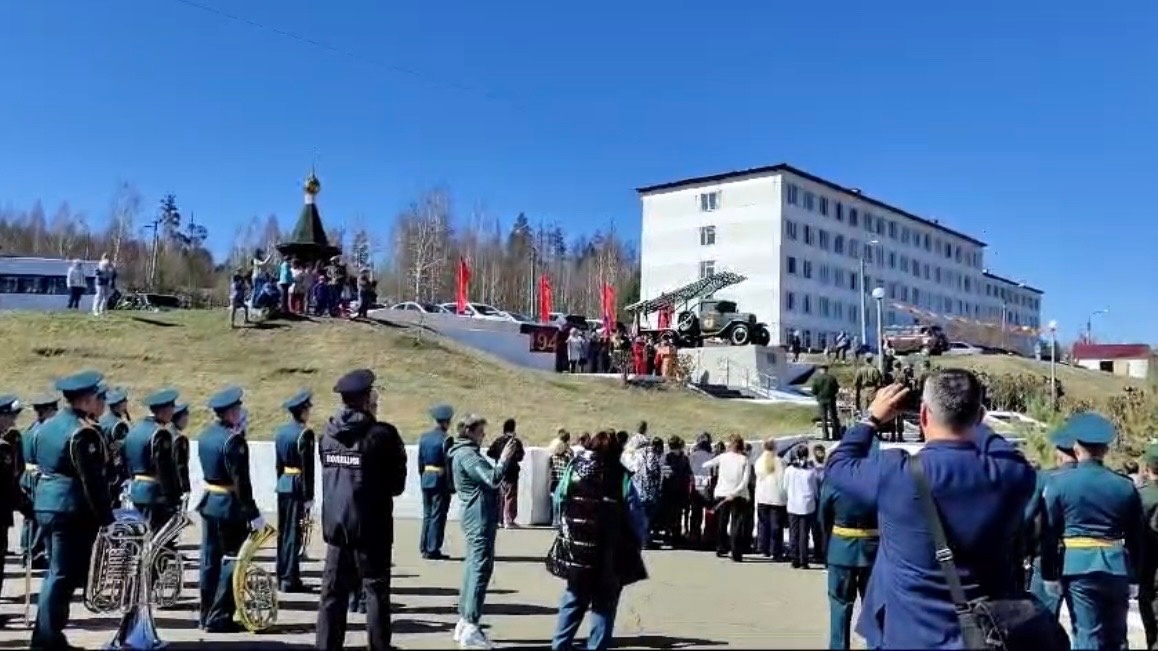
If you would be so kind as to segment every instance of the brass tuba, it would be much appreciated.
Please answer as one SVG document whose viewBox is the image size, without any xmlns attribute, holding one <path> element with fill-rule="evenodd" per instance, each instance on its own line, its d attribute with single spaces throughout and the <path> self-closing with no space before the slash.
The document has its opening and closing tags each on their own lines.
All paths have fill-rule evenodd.
<svg viewBox="0 0 1158 651">
<path fill-rule="evenodd" d="M 250 632 L 257 632 L 266 629 L 276 621 L 278 608 L 278 588 L 275 576 L 255 564 L 255 557 L 260 548 L 276 536 L 277 530 L 272 526 L 267 524 L 260 530 L 252 532 L 240 548 L 232 577 L 232 587 L 237 611 L 234 619 Z"/>
<path fill-rule="evenodd" d="M 185 558 L 176 547 L 176 542 L 182 531 L 193 522 L 187 512 L 187 497 L 182 499 L 177 511 L 173 515 L 153 536 L 151 543 L 151 557 L 146 564 L 150 567 L 153 582 L 151 590 L 151 603 L 158 608 L 169 608 L 178 603 L 182 595 Z"/>
<path fill-rule="evenodd" d="M 312 538 L 314 523 L 312 516 L 312 509 L 303 509 L 298 529 L 299 534 L 298 547 L 298 559 L 305 559 L 307 556 L 307 550 Z"/>
<path fill-rule="evenodd" d="M 116 519 L 98 533 L 91 556 L 87 582 L 84 589 L 83 602 L 86 609 L 95 614 L 102 615 L 127 610 L 135 603 L 139 577 L 142 570 L 142 563 L 151 534 L 149 527 L 138 512 L 122 509 L 115 511 Z"/>
</svg>

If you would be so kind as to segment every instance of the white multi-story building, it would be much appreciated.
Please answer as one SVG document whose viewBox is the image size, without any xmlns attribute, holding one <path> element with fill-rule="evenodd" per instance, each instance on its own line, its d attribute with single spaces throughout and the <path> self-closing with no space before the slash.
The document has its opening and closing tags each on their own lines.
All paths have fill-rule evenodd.
<svg viewBox="0 0 1158 651">
<path fill-rule="evenodd" d="M 1011 347 L 1023 348 L 1029 341 L 1028 331 L 1040 327 L 1040 290 L 989 273 L 983 261 L 984 242 L 963 233 L 786 164 L 686 179 L 637 189 L 642 201 L 641 257 L 641 298 L 648 299 L 717 271 L 729 270 L 746 276 L 749 280 L 724 290 L 716 297 L 736 300 L 743 311 L 753 312 L 770 327 L 773 345 L 783 344 L 789 331 L 800 330 L 806 346 L 820 349 L 842 331 L 860 337 L 862 304 L 868 307 L 866 320 L 869 343 L 875 343 L 875 302 L 867 293 L 879 286 L 887 292 L 882 304 L 886 325 L 912 323 L 917 319 L 999 328 L 1005 308 L 1008 337 L 1021 337 L 1026 342 L 1005 341 Z"/>
</svg>

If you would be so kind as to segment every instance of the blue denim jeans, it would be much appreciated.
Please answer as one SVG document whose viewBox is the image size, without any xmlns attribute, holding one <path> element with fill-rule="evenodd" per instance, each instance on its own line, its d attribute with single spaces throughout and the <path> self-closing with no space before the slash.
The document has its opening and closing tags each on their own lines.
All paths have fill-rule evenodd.
<svg viewBox="0 0 1158 651">
<path fill-rule="evenodd" d="M 581 589 L 569 583 L 562 594 L 557 622 L 551 645 L 552 651 L 572 651 L 574 640 L 585 614 L 589 611 L 591 616 L 590 625 L 586 646 L 587 651 L 603 651 L 609 648 L 611 643 L 617 609 L 622 587 L 618 585 L 602 587 L 585 587 Z"/>
</svg>

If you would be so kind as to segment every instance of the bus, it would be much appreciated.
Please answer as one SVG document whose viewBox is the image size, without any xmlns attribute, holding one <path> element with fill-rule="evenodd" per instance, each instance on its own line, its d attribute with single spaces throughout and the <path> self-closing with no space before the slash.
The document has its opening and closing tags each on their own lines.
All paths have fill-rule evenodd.
<svg viewBox="0 0 1158 651">
<path fill-rule="evenodd" d="M 0 256 L 0 310 L 55 311 L 67 309 L 69 296 L 67 276 L 72 260 L 38 257 L 16 257 Z M 86 283 L 86 288 L 80 304 L 80 310 L 90 310 L 95 293 L 95 273 L 98 261 L 81 261 Z"/>
</svg>

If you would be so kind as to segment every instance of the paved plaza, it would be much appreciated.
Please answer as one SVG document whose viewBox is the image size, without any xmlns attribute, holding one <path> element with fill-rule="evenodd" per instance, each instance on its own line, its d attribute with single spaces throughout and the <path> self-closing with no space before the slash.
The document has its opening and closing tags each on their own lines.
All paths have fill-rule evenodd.
<svg viewBox="0 0 1158 651">
<path fill-rule="evenodd" d="M 826 643 L 827 611 L 824 570 L 794 571 L 783 565 L 756 561 L 734 564 L 704 552 L 648 551 L 645 557 L 651 578 L 626 589 L 615 628 L 617 648 L 823 648 Z M 546 572 L 542 561 L 553 534 L 544 528 L 499 531 L 495 572 L 483 618 L 497 647 L 544 647 L 549 643 L 562 583 Z M 404 649 L 453 648 L 452 630 L 457 617 L 457 594 L 463 566 L 456 560 L 439 562 L 423 561 L 417 553 L 418 521 L 399 519 L 394 553 L 393 614 L 394 644 Z M 191 648 L 206 641 L 218 648 L 312 648 L 322 563 L 314 559 L 304 562 L 304 579 L 315 594 L 281 594 L 279 620 L 271 630 L 258 635 L 243 634 L 211 635 L 197 629 L 196 524 L 183 535 L 182 551 L 193 561 L 187 565 L 184 601 L 173 610 L 155 611 L 155 621 L 163 639 L 172 643 L 170 648 Z M 119 618 L 95 616 L 85 610 L 78 594 L 73 601 L 70 642 L 88 648 L 101 648 L 114 633 Z M 12 556 L 5 566 L 3 613 L 20 613 L 23 600 L 23 570 Z M 15 620 L 0 632 L 0 649 L 25 646 L 30 636 Z M 346 644 L 352 648 L 365 647 L 364 616 L 353 614 Z M 463 548 L 457 522 L 449 524 L 446 551 L 458 559 Z M 259 558 L 272 572 L 274 550 L 267 548 Z M 320 535 L 316 535 L 310 558 L 321 557 Z M 16 549 L 16 527 L 10 533 L 9 549 Z M 39 576 L 33 579 L 33 604 L 39 585 Z"/>
<path fill-rule="evenodd" d="M 680 648 L 826 648 L 828 616 L 825 570 L 793 570 L 788 566 L 751 558 L 738 565 L 702 552 L 660 550 L 644 552 L 650 578 L 625 590 L 615 629 L 616 648 L 639 649 Z M 543 648 L 549 644 L 562 583 L 547 573 L 542 561 L 554 533 L 542 528 L 499 531 L 497 560 L 483 619 L 497 648 Z M 457 560 L 439 562 L 423 561 L 417 553 L 418 521 L 398 519 L 392 592 L 394 644 L 403 649 L 454 649 L 451 634 L 457 615 L 457 594 L 461 579 L 461 535 L 456 522 L 449 523 L 447 551 Z M 304 561 L 303 578 L 314 594 L 282 594 L 277 625 L 260 634 L 207 635 L 197 628 L 197 540 L 196 523 L 184 533 L 181 548 L 187 557 L 184 600 L 174 609 L 154 612 L 160 635 L 173 649 L 194 648 L 205 642 L 222 649 L 313 649 L 321 561 Z M 75 595 L 68 637 L 73 644 L 89 648 L 103 648 L 115 631 L 119 618 L 93 615 L 84 609 L 79 594 Z M 20 615 L 24 591 L 23 570 L 12 555 L 6 561 L 1 612 Z M 30 636 L 16 618 L 0 631 L 0 649 L 26 647 Z M 347 647 L 365 648 L 364 616 L 351 615 Z M 1131 647 L 1145 648 L 1136 611 L 1131 613 Z M 258 556 L 263 567 L 273 570 L 274 550 L 268 547 Z M 309 558 L 321 558 L 320 534 L 316 534 Z M 10 530 L 9 549 L 17 549 L 17 526 Z M 40 584 L 39 572 L 32 581 L 34 605 Z M 864 647 L 854 634 L 854 645 Z"/>
</svg>

